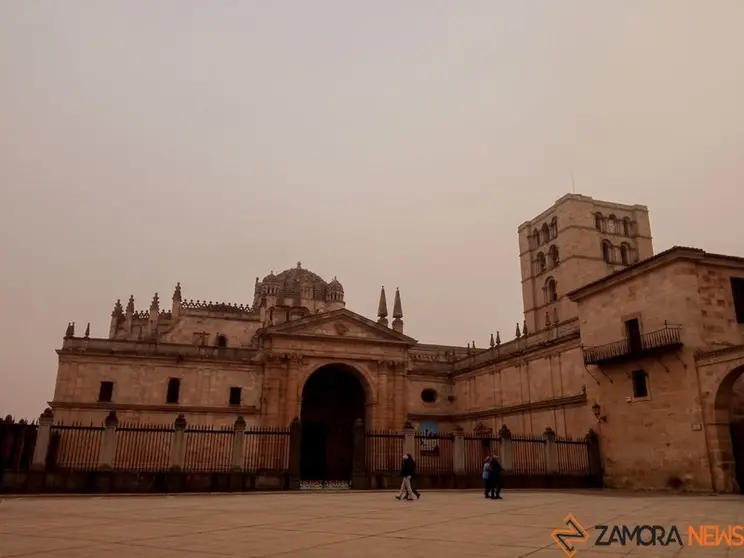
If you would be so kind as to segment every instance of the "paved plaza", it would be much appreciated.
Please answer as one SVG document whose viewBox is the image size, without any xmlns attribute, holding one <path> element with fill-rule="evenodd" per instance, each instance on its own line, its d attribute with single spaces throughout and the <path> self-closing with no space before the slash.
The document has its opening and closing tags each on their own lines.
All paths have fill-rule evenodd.
<svg viewBox="0 0 744 558">
<path fill-rule="evenodd" d="M 593 546 L 597 535 L 596 524 L 623 525 L 677 525 L 687 545 L 687 526 L 701 524 L 727 525 L 744 523 L 744 496 L 635 495 L 611 492 L 511 491 L 504 494 L 504 500 L 485 500 L 480 493 L 469 491 L 438 491 L 424 493 L 420 501 L 398 502 L 390 492 L 294 493 L 222 495 L 5 498 L 0 504 L 0 557 L 97 558 L 205 558 L 225 556 L 307 558 L 392 558 L 481 556 L 490 558 L 527 556 L 534 558 L 567 556 L 553 542 L 552 529 L 565 527 L 565 518 L 570 512 L 589 532 L 589 541 L 576 543 L 576 557 L 605 556 L 744 556 L 744 548 L 701 548 L 688 546 Z"/>
</svg>

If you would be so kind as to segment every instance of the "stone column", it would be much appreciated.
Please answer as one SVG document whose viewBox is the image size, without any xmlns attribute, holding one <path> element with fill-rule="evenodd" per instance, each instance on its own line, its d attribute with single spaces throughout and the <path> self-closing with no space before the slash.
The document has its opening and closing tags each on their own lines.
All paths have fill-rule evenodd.
<svg viewBox="0 0 744 558">
<path fill-rule="evenodd" d="M 394 404 L 394 424 L 400 424 L 401 421 L 407 421 L 407 388 L 406 365 L 406 361 L 393 361 L 395 383 Z"/>
<path fill-rule="evenodd" d="M 457 427 L 454 432 L 453 455 L 453 470 L 455 475 L 465 475 L 465 454 L 464 433 L 462 428 Z"/>
<path fill-rule="evenodd" d="M 113 469 L 117 446 L 117 433 L 118 419 L 114 410 L 111 410 L 103 423 L 105 427 L 99 449 L 98 464 L 98 469 Z"/>
<path fill-rule="evenodd" d="M 373 423 L 375 428 L 379 430 L 385 430 L 394 424 L 394 412 L 391 410 L 389 402 L 388 389 L 389 376 L 386 361 L 378 361 L 378 372 L 377 383 L 378 381 L 377 404 L 376 409 L 373 410 L 376 416 Z"/>
<path fill-rule="evenodd" d="M 558 458 L 556 442 L 556 434 L 550 427 L 546 427 L 543 436 L 545 443 L 546 469 L 548 475 L 554 475 L 558 473 Z"/>
<path fill-rule="evenodd" d="M 504 471 L 509 472 L 513 470 L 513 460 L 512 437 L 511 432 L 504 423 L 499 431 L 500 439 L 500 462 Z"/>
<path fill-rule="evenodd" d="M 171 448 L 169 462 L 171 472 L 172 471 L 178 471 L 182 470 L 185 464 L 185 435 L 186 421 L 183 414 L 179 414 L 177 418 L 174 422 L 174 431 L 172 435 Z"/>
<path fill-rule="evenodd" d="M 292 421 L 294 417 L 299 415 L 300 411 L 299 400 L 300 402 L 300 394 L 298 394 L 298 388 L 300 371 L 303 357 L 299 355 L 291 357 L 291 365 L 287 368 L 286 387 L 285 394 L 286 394 L 284 414 L 284 425 Z"/>
<path fill-rule="evenodd" d="M 360 418 L 355 421 L 353 433 L 353 459 L 352 482 L 352 489 L 359 490 L 368 488 L 366 473 L 365 460 L 365 430 L 363 420 Z"/>
<path fill-rule="evenodd" d="M 295 416 L 290 425 L 290 433 L 289 478 L 289 490 L 299 490 L 301 481 L 300 477 L 301 471 L 301 424 L 299 418 Z"/>
<path fill-rule="evenodd" d="M 404 428 L 404 453 L 409 453 L 413 456 L 415 456 L 415 432 L 412 423 L 406 421 Z"/>
<path fill-rule="evenodd" d="M 231 472 L 240 472 L 243 470 L 245 450 L 245 438 L 246 422 L 242 416 L 238 416 L 234 423 L 234 434 L 232 451 Z"/>
<path fill-rule="evenodd" d="M 51 409 L 48 408 L 40 415 L 32 463 L 32 470 L 37 471 L 43 471 L 46 469 L 47 459 L 51 437 L 51 429 L 54 417 Z"/>
</svg>

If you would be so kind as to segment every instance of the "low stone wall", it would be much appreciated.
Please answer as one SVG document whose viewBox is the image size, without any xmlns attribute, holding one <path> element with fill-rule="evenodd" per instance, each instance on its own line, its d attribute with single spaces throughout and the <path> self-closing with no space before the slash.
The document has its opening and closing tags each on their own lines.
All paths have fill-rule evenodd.
<svg viewBox="0 0 744 558">
<path fill-rule="evenodd" d="M 11 494 L 39 494 L 43 493 L 58 494 L 94 494 L 183 493 L 236 492 L 286 490 L 290 488 L 289 475 L 285 473 L 258 474 L 254 473 L 197 473 L 175 472 L 134 472 L 97 470 L 99 471 L 86 471 L 5 472 L 0 478 L 0 493 Z"/>
</svg>

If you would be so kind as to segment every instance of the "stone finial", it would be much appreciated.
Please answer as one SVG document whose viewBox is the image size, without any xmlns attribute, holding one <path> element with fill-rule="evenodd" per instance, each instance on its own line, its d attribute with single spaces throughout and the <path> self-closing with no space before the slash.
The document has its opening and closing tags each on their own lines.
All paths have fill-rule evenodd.
<svg viewBox="0 0 744 558">
<path fill-rule="evenodd" d="M 516 330 L 515 335 L 518 340 L 521 336 L 520 327 L 519 329 L 519 325 L 517 322 L 516 326 Z"/>
<path fill-rule="evenodd" d="M 153 297 L 150 308 L 152 315 L 152 311 L 158 311 L 159 309 L 159 296 L 157 292 L 156 292 Z"/>
<path fill-rule="evenodd" d="M 246 422 L 243 416 L 238 416 L 235 421 L 234 424 L 234 429 L 237 430 L 245 430 L 246 426 Z"/>
<path fill-rule="evenodd" d="M 301 265 L 302 265 L 300 261 L 298 261 L 297 264 L 297 269 L 301 269 Z"/>
<path fill-rule="evenodd" d="M 509 428 L 504 424 L 503 423 L 499 431 L 499 434 L 502 438 L 511 436 L 511 432 Z"/>
<path fill-rule="evenodd" d="M 75 322 L 69 322 L 65 334 L 65 338 L 71 338 L 75 336 Z"/>
<path fill-rule="evenodd" d="M 134 302 L 134 296 L 130 295 L 126 310 L 127 314 L 133 314 L 135 309 Z"/>
<path fill-rule="evenodd" d="M 114 317 L 118 317 L 123 316 L 124 312 L 123 313 L 123 309 L 120 298 L 119 300 L 118 298 L 115 304 L 111 316 Z"/>
<path fill-rule="evenodd" d="M 474 339 L 472 342 L 472 347 L 475 352 L 476 347 Z"/>
<path fill-rule="evenodd" d="M 115 427 L 118 426 L 118 418 L 116 414 L 115 410 L 111 410 L 107 416 L 104 422 L 104 425 L 109 428 Z"/>
<path fill-rule="evenodd" d="M 522 333 L 524 336 L 528 335 L 528 331 L 526 321 L 526 319 L 523 323 Z"/>
<path fill-rule="evenodd" d="M 490 338 L 490 343 L 489 341 L 490 348 L 494 348 L 495 346 L 495 342 L 493 333 L 491 333 Z"/>
<path fill-rule="evenodd" d="M 496 338 L 496 344 L 498 347 L 501 343 L 500 337 L 500 333 L 501 332 L 497 331 Z"/>
<path fill-rule="evenodd" d="M 399 289 L 396 287 L 395 300 L 394 298 L 393 319 L 403 319 L 402 307 Z"/>
<path fill-rule="evenodd" d="M 378 307 L 378 312 L 377 314 L 379 319 L 378 322 L 379 323 L 385 322 L 385 325 L 387 325 L 388 308 L 386 299 L 386 295 L 385 290 L 383 285 L 381 289 Z"/>
<path fill-rule="evenodd" d="M 545 327 L 548 328 L 551 326 L 550 314 L 546 310 L 545 315 Z"/>
<path fill-rule="evenodd" d="M 87 325 L 84 334 L 84 338 L 88 339 L 89 337 L 90 339 L 90 323 L 87 323 Z"/>
<path fill-rule="evenodd" d="M 173 297 L 173 301 L 181 302 L 182 300 L 182 295 L 180 283 L 178 281 L 174 291 Z"/>
</svg>

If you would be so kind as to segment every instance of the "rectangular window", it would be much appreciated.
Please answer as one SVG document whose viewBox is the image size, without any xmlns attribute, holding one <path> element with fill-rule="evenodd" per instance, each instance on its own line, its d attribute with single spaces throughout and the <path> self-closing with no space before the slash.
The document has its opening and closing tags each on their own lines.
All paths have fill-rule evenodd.
<svg viewBox="0 0 744 558">
<path fill-rule="evenodd" d="M 229 405 L 233 405 L 237 406 L 241 404 L 241 400 L 242 388 L 238 387 L 230 387 Z"/>
<path fill-rule="evenodd" d="M 647 373 L 643 370 L 636 370 L 632 372 L 633 392 L 633 397 L 637 399 L 641 398 L 645 398 L 649 396 L 648 387 L 648 378 Z"/>
<path fill-rule="evenodd" d="M 735 312 L 737 323 L 744 324 L 744 278 L 734 277 L 730 278 Z"/>
<path fill-rule="evenodd" d="M 179 403 L 180 383 L 180 379 L 176 378 L 170 378 L 168 384 L 167 392 L 166 403 L 175 404 Z"/>
<path fill-rule="evenodd" d="M 114 383 L 110 381 L 102 381 L 100 383 L 98 401 L 101 402 L 111 402 L 112 400 Z"/>
</svg>

